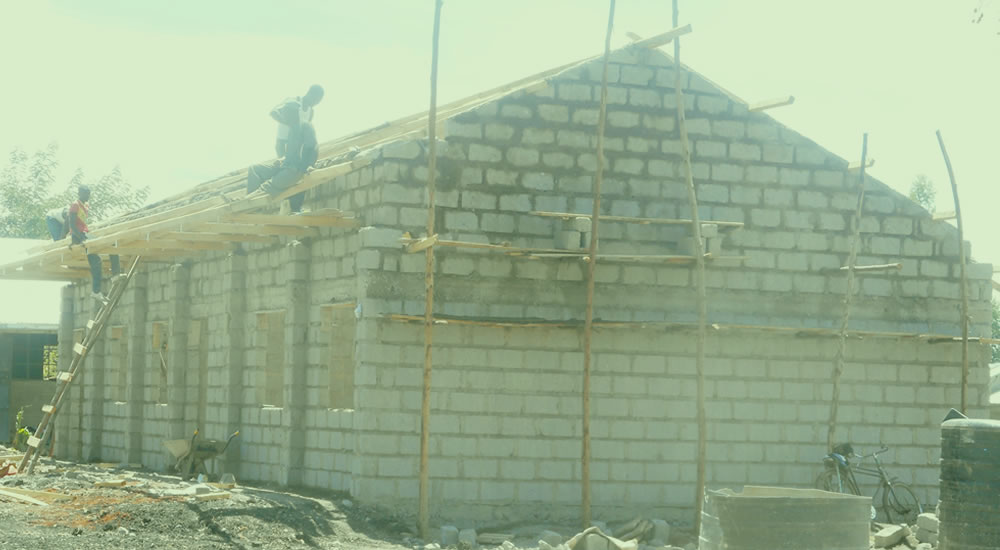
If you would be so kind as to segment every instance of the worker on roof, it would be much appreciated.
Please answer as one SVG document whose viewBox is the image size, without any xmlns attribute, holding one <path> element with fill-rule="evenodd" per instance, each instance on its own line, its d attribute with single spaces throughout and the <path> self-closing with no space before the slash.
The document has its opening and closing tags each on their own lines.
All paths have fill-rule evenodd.
<svg viewBox="0 0 1000 550">
<path fill-rule="evenodd" d="M 272 195 L 276 195 L 298 183 L 309 169 L 314 165 L 318 157 L 318 145 L 314 128 L 311 123 L 305 122 L 292 129 L 286 145 L 286 153 L 283 159 L 270 163 L 253 165 L 248 169 L 247 186 L 248 194 L 260 189 Z M 291 212 L 300 213 L 306 195 L 303 191 L 288 198 Z"/>
<path fill-rule="evenodd" d="M 275 149 L 279 159 L 276 163 L 254 165 L 248 174 L 248 194 L 254 191 L 270 178 L 271 183 L 265 190 L 272 194 L 276 194 L 297 182 L 309 167 L 315 163 L 316 155 L 305 165 L 312 151 L 316 149 L 315 145 L 309 146 L 309 137 L 315 143 L 315 132 L 311 125 L 313 109 L 324 97 L 324 89 L 318 85 L 312 85 L 304 96 L 289 98 L 272 109 L 270 115 L 278 124 Z M 300 213 L 305 197 L 304 191 L 289 198 L 289 205 L 292 213 Z"/>
<path fill-rule="evenodd" d="M 324 89 L 318 85 L 312 85 L 304 96 L 287 99 L 272 109 L 270 115 L 278 124 L 277 132 L 276 149 L 277 156 L 281 158 L 285 156 L 291 133 L 302 123 L 311 123 L 313 118 L 313 109 L 322 99 L 324 95 Z"/>
<path fill-rule="evenodd" d="M 69 205 L 65 210 L 65 223 L 57 228 L 58 218 L 51 216 L 56 211 L 50 211 L 46 217 L 46 221 L 53 239 L 57 241 L 65 237 L 68 232 L 72 238 L 70 247 L 77 244 L 82 244 L 86 241 L 89 230 L 87 225 L 91 192 L 90 188 L 82 184 L 78 189 L 78 200 Z M 87 257 L 92 277 L 92 297 L 101 301 L 106 301 L 106 296 L 101 292 L 102 276 L 102 262 L 97 254 L 88 253 Z M 111 268 L 113 278 L 121 274 L 119 255 L 110 255 Z"/>
</svg>

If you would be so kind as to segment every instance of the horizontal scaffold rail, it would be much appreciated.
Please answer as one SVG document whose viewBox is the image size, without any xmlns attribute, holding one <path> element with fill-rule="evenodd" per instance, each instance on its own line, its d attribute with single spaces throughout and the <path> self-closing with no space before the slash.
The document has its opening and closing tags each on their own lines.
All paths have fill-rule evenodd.
<svg viewBox="0 0 1000 550">
<path fill-rule="evenodd" d="M 430 246 L 480 249 L 501 252 L 510 256 L 534 259 L 551 258 L 578 258 L 584 261 L 589 261 L 590 256 L 589 252 L 560 249 L 517 247 L 506 244 L 497 244 L 468 241 L 445 240 L 439 239 L 437 235 L 423 238 L 400 238 L 400 244 L 406 247 L 406 251 L 412 253 L 418 252 Z M 598 258 L 602 261 L 642 261 L 676 263 L 690 263 L 695 261 L 695 257 L 689 255 L 597 254 Z M 706 252 L 704 256 L 706 260 L 728 260 L 741 261 L 746 260 L 747 256 L 716 256 Z"/>
<path fill-rule="evenodd" d="M 693 222 L 688 219 L 650 218 L 604 215 L 599 216 L 600 221 L 634 223 L 644 225 L 689 225 Z M 574 218 L 591 218 L 592 214 L 584 214 L 563 212 L 531 211 L 530 214 L 539 216 L 560 218 L 566 220 Z M 731 228 L 740 228 L 744 226 L 743 222 L 723 221 L 717 221 L 703 220 L 701 225 L 717 225 L 720 229 Z"/>
</svg>

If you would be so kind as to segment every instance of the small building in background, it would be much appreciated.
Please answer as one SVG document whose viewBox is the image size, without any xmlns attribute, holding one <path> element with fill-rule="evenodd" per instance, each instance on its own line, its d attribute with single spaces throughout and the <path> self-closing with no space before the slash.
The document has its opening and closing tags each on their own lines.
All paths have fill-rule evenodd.
<svg viewBox="0 0 1000 550">
<path fill-rule="evenodd" d="M 11 442 L 15 429 L 15 420 L 19 411 L 23 409 L 23 424 L 29 427 L 36 427 L 42 416 L 41 406 L 49 402 L 55 390 L 55 376 L 57 372 L 57 333 L 59 318 L 59 288 L 66 283 L 45 281 L 17 281 L 5 280 L 0 282 L 0 372 L 0 442 Z M 0 257 L 9 260 L 47 242 L 39 240 L 3 238 L 0 242 Z"/>
</svg>

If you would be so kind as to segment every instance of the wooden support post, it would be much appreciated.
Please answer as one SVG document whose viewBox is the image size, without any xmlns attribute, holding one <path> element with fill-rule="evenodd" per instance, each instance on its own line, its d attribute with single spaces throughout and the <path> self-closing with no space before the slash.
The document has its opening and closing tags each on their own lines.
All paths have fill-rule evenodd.
<svg viewBox="0 0 1000 550">
<path fill-rule="evenodd" d="M 704 255 L 697 252 L 704 250 L 699 217 L 697 198 L 691 163 L 690 148 L 686 126 L 681 74 L 683 70 L 680 59 L 680 47 L 679 40 L 674 40 L 675 90 L 677 110 L 677 121 L 681 142 L 689 201 L 691 212 L 692 237 L 696 269 L 695 277 L 697 293 L 698 319 L 696 353 L 696 412 L 698 431 L 695 525 L 695 533 L 699 532 L 705 491 L 706 475 L 707 426 L 705 406 L 705 372 L 704 364 L 707 316 L 707 303 Z M 678 0 L 673 0 L 672 5 L 673 26 L 677 28 L 679 15 Z"/>
<path fill-rule="evenodd" d="M 840 383 L 844 367 L 847 337 L 847 332 L 855 278 L 855 266 L 860 235 L 861 218 L 865 191 L 865 170 L 867 155 L 867 142 L 868 134 L 864 133 L 860 169 L 860 180 L 848 260 L 844 306 L 839 337 L 839 343 L 834 362 L 833 382 L 827 440 L 827 450 L 833 449 L 839 403 Z"/>
<path fill-rule="evenodd" d="M 969 375 L 968 354 L 969 311 L 968 296 L 968 285 L 962 219 L 956 180 L 950 160 L 940 130 L 936 130 L 936 135 L 947 169 L 951 184 L 955 209 L 955 215 L 958 233 L 958 242 L 961 283 L 961 302 L 962 354 L 961 399 L 961 411 L 964 415 L 967 409 L 968 379 Z"/>
<path fill-rule="evenodd" d="M 426 261 L 425 268 L 424 360 L 421 417 L 419 480 L 419 496 L 418 525 L 421 538 L 428 541 L 430 537 L 429 524 L 429 499 L 428 474 L 430 397 L 432 366 L 434 280 L 434 246 L 428 246 L 425 250 Z M 432 40 L 432 53 L 430 83 L 430 103 L 428 119 L 428 200 L 427 237 L 435 235 L 435 186 L 436 156 L 437 78 L 440 20 L 440 16 L 443 0 L 435 0 L 435 7 Z"/>
<path fill-rule="evenodd" d="M 588 252 L 591 261 L 587 262 L 587 286 L 585 318 L 583 340 L 584 353 L 583 362 L 581 487 L 582 507 L 582 528 L 587 529 L 591 523 L 591 497 L 590 474 L 591 446 L 590 423 L 590 400 L 593 322 L 593 313 L 595 282 L 595 268 L 597 261 L 601 192 L 604 164 L 604 135 L 606 120 L 608 77 L 608 66 L 610 54 L 610 46 L 615 10 L 615 0 L 610 0 L 609 11 L 602 68 L 602 78 L 596 148 L 597 163 L 593 189 L 593 207 L 591 235 Z"/>
</svg>

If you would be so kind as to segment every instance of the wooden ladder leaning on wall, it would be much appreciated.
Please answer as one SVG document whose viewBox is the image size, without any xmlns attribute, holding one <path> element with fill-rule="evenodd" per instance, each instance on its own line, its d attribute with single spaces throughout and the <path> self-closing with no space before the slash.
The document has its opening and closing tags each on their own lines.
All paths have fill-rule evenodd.
<svg viewBox="0 0 1000 550">
<path fill-rule="evenodd" d="M 140 258 L 136 257 L 126 275 L 114 278 L 106 300 L 98 311 L 94 319 L 88 321 L 83 341 L 73 344 L 73 357 L 69 370 L 60 372 L 57 377 L 57 389 L 49 404 L 42 407 L 43 415 L 34 435 L 28 438 L 26 451 L 18 467 L 18 472 L 32 474 L 40 453 L 40 450 L 50 435 L 52 423 L 60 408 L 61 403 L 72 381 L 80 374 L 89 350 L 100 337 L 112 313 L 116 308 L 125 289 L 136 271 Z"/>
</svg>

